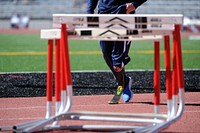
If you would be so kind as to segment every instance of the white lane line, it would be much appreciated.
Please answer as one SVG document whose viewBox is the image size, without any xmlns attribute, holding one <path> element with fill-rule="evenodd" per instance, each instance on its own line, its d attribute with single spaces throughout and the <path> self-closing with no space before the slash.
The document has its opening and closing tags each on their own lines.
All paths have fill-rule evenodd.
<svg viewBox="0 0 200 133">
<path fill-rule="evenodd" d="M 10 121 L 23 120 L 31 120 L 44 119 L 46 117 L 27 117 L 23 118 L 8 118 L 2 119 L 1 117 L 0 121 Z"/>
<path fill-rule="evenodd" d="M 2 110 L 18 110 L 31 109 L 41 109 L 46 107 L 44 106 L 33 106 L 35 107 L 31 106 L 29 107 L 23 107 L 9 108 L 0 108 L 0 112 Z"/>
<path fill-rule="evenodd" d="M 33 109 L 44 109 L 47 107 L 45 106 L 31 106 L 27 107 L 28 106 L 24 107 L 17 107 L 13 108 L 15 107 L 9 108 L 11 107 L 5 108 L 4 107 L 2 108 L 1 106 L 0 111 L 7 110 L 18 110 Z M 99 106 L 100 107 L 107 106 L 105 107 L 109 106 L 107 104 L 103 104 L 93 105 L 95 104 L 84 105 L 78 104 L 80 105 L 74 105 L 72 106 L 76 108 L 79 107 L 89 107 L 87 106 L 98 107 Z M 143 105 L 146 106 L 146 104 L 144 103 L 133 103 L 133 106 L 139 106 Z M 184 104 L 199 104 L 200 102 L 200 101 L 196 101 L 198 102 L 193 102 L 190 103 L 188 102 Z M 54 104 L 52 107 L 53 108 L 55 108 Z M 126 103 L 125 105 L 127 105 Z"/>
<path fill-rule="evenodd" d="M 32 120 L 39 119 L 37 120 L 42 119 L 44 119 L 44 117 L 26 117 L 22 118 L 4 118 L 6 119 L 2 118 L 1 117 L 0 121 L 10 121 L 23 120 Z M 184 113 L 200 113 L 200 110 L 194 110 L 192 111 L 184 111 Z M 166 112 L 161 112 L 164 114 L 166 114 Z"/>
</svg>

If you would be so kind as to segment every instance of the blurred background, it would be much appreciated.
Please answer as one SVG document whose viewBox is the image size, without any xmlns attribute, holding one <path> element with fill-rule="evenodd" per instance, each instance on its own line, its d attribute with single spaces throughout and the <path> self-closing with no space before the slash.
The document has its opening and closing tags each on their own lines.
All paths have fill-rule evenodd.
<svg viewBox="0 0 200 133">
<path fill-rule="evenodd" d="M 14 28 L 18 29 L 27 28 L 35 29 L 48 28 L 52 28 L 51 22 L 53 12 L 54 13 L 67 13 L 71 14 L 86 13 L 87 3 L 86 5 L 86 0 L 0 0 L 0 28 L 3 29 Z M 199 29 L 200 21 L 200 0 L 148 0 L 144 5 L 138 8 L 137 13 L 148 14 L 184 14 L 184 23 L 183 30 L 196 33 L 200 32 L 200 27 Z"/>
</svg>

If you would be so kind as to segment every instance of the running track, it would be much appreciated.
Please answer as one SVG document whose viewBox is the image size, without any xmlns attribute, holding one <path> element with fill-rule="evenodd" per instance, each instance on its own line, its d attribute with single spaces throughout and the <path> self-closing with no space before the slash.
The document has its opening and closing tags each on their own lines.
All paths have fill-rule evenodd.
<svg viewBox="0 0 200 133">
<path fill-rule="evenodd" d="M 78 96 L 73 96 L 73 105 L 71 111 L 87 111 L 110 112 L 127 112 L 142 113 L 140 112 L 149 113 L 153 113 L 153 106 L 152 104 L 153 94 L 135 94 L 133 99 L 130 103 L 126 104 L 121 100 L 118 105 L 108 105 L 107 103 L 112 97 L 112 95 L 108 95 Z M 32 98 L 0 98 L 0 126 L 7 126 L 21 123 L 43 118 L 45 115 L 45 110 L 46 102 L 44 97 L 36 97 Z M 200 92 L 186 92 L 185 95 L 185 110 L 183 115 L 181 118 L 166 129 L 161 132 L 200 132 Z M 161 104 L 160 108 L 162 113 L 166 113 L 166 105 L 165 94 L 161 94 Z M 74 121 L 80 124 L 88 124 L 84 121 Z M 62 121 L 61 124 L 66 124 L 68 121 Z M 71 125 L 73 122 L 70 121 Z"/>
</svg>

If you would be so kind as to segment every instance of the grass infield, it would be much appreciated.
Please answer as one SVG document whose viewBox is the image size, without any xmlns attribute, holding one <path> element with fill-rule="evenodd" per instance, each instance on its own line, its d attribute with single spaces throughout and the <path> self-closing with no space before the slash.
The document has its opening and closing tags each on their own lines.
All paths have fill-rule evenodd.
<svg viewBox="0 0 200 133">
<path fill-rule="evenodd" d="M 33 34 L 0 34 L 0 72 L 33 72 L 46 71 L 47 49 L 47 40 L 40 40 L 39 35 Z M 109 70 L 105 63 L 101 54 L 101 49 L 100 49 L 98 41 L 85 41 L 82 40 L 78 41 L 69 41 L 71 68 L 73 70 Z M 132 70 L 141 69 L 146 70 L 153 69 L 154 62 L 153 61 L 154 57 L 153 56 L 153 42 L 135 41 L 137 42 L 132 42 L 131 48 L 129 54 L 132 60 L 126 67 L 127 70 Z M 189 40 L 186 38 L 182 39 L 183 61 L 184 69 L 200 69 L 200 40 Z M 161 69 L 165 68 L 164 67 L 163 42 L 161 42 Z"/>
</svg>

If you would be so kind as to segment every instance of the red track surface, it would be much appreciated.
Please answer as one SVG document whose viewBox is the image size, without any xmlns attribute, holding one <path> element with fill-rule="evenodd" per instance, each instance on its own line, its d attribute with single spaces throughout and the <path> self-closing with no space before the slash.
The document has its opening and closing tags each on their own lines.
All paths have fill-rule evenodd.
<svg viewBox="0 0 200 133">
<path fill-rule="evenodd" d="M 105 95 L 83 96 L 73 96 L 73 103 L 71 111 L 87 111 L 110 112 L 125 112 L 132 113 L 130 112 L 139 113 L 153 113 L 154 109 L 152 103 L 153 98 L 153 94 L 135 94 L 133 99 L 131 103 L 125 103 L 121 100 L 119 104 L 115 105 L 110 105 L 106 103 L 112 98 L 112 95 Z M 0 98 L 0 126 L 7 126 L 21 123 L 39 119 L 44 118 L 45 114 L 46 99 L 43 97 L 37 97 L 33 98 Z M 195 92 L 193 93 L 185 93 L 185 108 L 183 116 L 179 120 L 172 124 L 166 129 L 161 132 L 200 132 L 200 96 L 199 98 L 200 93 Z M 166 113 L 166 98 L 165 94 L 161 94 L 161 104 L 160 108 L 162 113 Z M 70 124 L 76 123 L 80 124 L 88 124 L 84 121 L 70 121 Z M 66 124 L 68 121 L 62 121 L 61 124 Z M 100 123 L 103 124 L 105 123 Z"/>
</svg>

